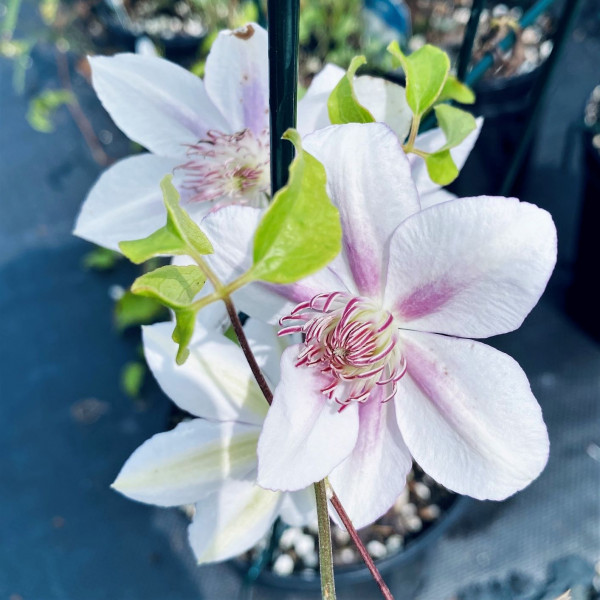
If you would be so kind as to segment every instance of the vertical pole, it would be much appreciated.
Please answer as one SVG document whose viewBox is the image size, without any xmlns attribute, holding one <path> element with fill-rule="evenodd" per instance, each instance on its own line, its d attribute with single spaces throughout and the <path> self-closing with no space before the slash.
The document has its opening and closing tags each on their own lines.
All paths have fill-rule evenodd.
<svg viewBox="0 0 600 600">
<path fill-rule="evenodd" d="M 287 183 L 289 165 L 294 157 L 294 148 L 290 142 L 282 140 L 283 133 L 289 128 L 296 126 L 297 95 L 299 28 L 299 0 L 269 0 L 267 10 L 268 18 L 270 96 L 269 102 L 270 110 L 270 150 L 271 186 L 272 196 Z"/>
<path fill-rule="evenodd" d="M 480 18 L 486 0 L 473 0 L 470 16 L 465 32 L 463 42 L 460 49 L 457 66 L 457 77 L 459 81 L 463 82 L 465 78 L 472 55 L 472 51 Z"/>
</svg>

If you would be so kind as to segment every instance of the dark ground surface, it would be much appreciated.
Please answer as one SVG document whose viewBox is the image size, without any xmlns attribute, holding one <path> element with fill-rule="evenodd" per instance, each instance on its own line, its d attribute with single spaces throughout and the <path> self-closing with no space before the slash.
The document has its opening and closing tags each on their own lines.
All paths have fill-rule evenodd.
<svg viewBox="0 0 600 600">
<path fill-rule="evenodd" d="M 24 120 L 28 98 L 57 80 L 51 57 L 44 52 L 35 55 L 24 96 L 18 97 L 11 88 L 11 64 L 0 58 L 0 305 L 0 420 L 6 431 L 0 438 L 0 600 L 183 600 L 237 598 L 240 578 L 229 564 L 197 568 L 186 545 L 184 525 L 178 513 L 130 502 L 108 489 L 123 462 L 142 441 L 164 429 L 170 405 L 151 381 L 145 386 L 142 403 L 129 400 L 119 388 L 120 367 L 136 354 L 137 336 L 118 337 L 112 325 L 109 285 L 130 283 L 134 271 L 124 264 L 108 275 L 83 271 L 80 261 L 91 246 L 69 234 L 84 195 L 100 172 L 66 110 L 59 113 L 57 132 L 47 135 L 34 132 Z M 473 502 L 471 510 L 416 564 L 387 577 L 398 599 L 446 600 L 467 584 L 505 577 L 515 570 L 542 580 L 550 561 L 573 553 L 593 562 L 600 559 L 600 348 L 563 313 L 563 298 L 576 250 L 581 191 L 580 151 L 576 136 L 565 150 L 566 132 L 579 122 L 585 98 L 600 79 L 600 41 L 590 33 L 589 23 L 582 19 L 571 38 L 552 82 L 522 197 L 552 211 L 559 230 L 560 264 L 550 290 L 519 332 L 504 336 L 496 344 L 520 361 L 544 410 L 552 445 L 551 459 L 543 475 L 525 491 L 502 503 Z M 103 112 L 85 82 L 76 76 L 74 82 L 83 107 L 98 129 L 114 134 L 106 150 L 114 156 L 125 156 L 129 147 Z M 378 598 L 372 587 L 340 589 L 339 598 Z M 259 589 L 253 597 L 298 599 L 310 596 Z"/>
</svg>

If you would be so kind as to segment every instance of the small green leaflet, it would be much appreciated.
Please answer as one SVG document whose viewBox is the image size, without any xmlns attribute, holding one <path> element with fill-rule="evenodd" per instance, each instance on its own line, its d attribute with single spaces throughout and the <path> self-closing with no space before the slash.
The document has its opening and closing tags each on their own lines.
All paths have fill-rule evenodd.
<svg viewBox="0 0 600 600">
<path fill-rule="evenodd" d="M 440 49 L 428 44 L 422 47 L 408 56 L 403 54 L 395 40 L 387 48 L 397 62 L 397 66 L 401 66 L 406 76 L 406 99 L 415 116 L 421 116 L 432 106 L 442 91 L 450 68 L 450 63 L 448 55 Z"/>
<path fill-rule="evenodd" d="M 288 184 L 277 192 L 273 201 L 265 213 L 255 233 L 253 256 L 254 262 L 251 272 L 253 278 L 275 283 L 285 284 L 294 282 L 325 267 L 340 252 L 342 233 L 338 210 L 331 202 L 326 191 L 326 174 L 323 165 L 302 149 L 300 136 L 296 130 L 288 130 L 283 137 L 295 144 L 297 155 L 291 165 Z"/>
<path fill-rule="evenodd" d="M 446 137 L 446 144 L 441 148 L 437 152 L 455 147 L 461 143 L 468 135 L 476 129 L 476 120 L 471 114 L 465 111 L 447 104 L 442 104 L 434 107 L 435 114 L 439 125 Z"/>
<path fill-rule="evenodd" d="M 439 95 L 436 102 L 441 102 L 449 100 L 453 100 L 462 104 L 473 104 L 475 101 L 475 95 L 471 88 L 465 84 L 460 82 L 454 75 L 449 74 Z"/>
<path fill-rule="evenodd" d="M 446 185 L 450 183 L 457 177 L 459 172 L 451 156 L 450 149 L 460 144 L 470 133 L 476 129 L 476 120 L 470 113 L 446 104 L 442 104 L 434 107 L 439 126 L 444 132 L 447 143 L 435 152 L 424 157 L 430 178 L 435 182 L 441 185 Z"/>
<path fill-rule="evenodd" d="M 352 60 L 346 74 L 342 78 L 329 96 L 327 104 L 329 117 L 332 124 L 361 123 L 370 123 L 376 121 L 367 109 L 360 104 L 355 94 L 353 84 L 353 79 L 358 68 L 367 62 L 365 56 L 356 56 Z"/>
<path fill-rule="evenodd" d="M 152 257 L 160 255 L 203 255 L 212 253 L 213 249 L 209 240 L 179 204 L 179 195 L 172 183 L 172 175 L 168 174 L 161 181 L 164 202 L 167 212 L 167 224 L 147 237 L 140 240 L 120 242 L 119 246 L 124 255 L 136 264 L 142 263 Z"/>
<path fill-rule="evenodd" d="M 134 399 L 139 397 L 146 373 L 146 366 L 141 362 L 133 361 L 125 364 L 121 373 L 121 386 L 126 395 Z"/>
<path fill-rule="evenodd" d="M 432 180 L 442 186 L 451 183 L 458 175 L 458 170 L 452 158 L 449 150 L 444 150 L 428 155 L 425 158 L 427 170 L 429 175 Z"/>
<path fill-rule="evenodd" d="M 150 324 L 168 318 L 168 311 L 162 304 L 153 298 L 136 295 L 128 291 L 115 303 L 114 314 L 114 319 L 116 327 L 119 331 L 123 331 L 129 327 Z"/>
<path fill-rule="evenodd" d="M 137 278 L 131 287 L 131 291 L 135 294 L 152 298 L 157 300 L 174 311 L 176 319 L 176 325 L 173 335 L 173 339 L 179 346 L 176 358 L 177 364 L 183 364 L 189 355 L 188 346 L 193 334 L 197 309 L 193 307 L 194 296 L 202 289 L 205 282 L 205 276 L 200 268 L 194 265 L 186 266 L 167 265 Z"/>
</svg>

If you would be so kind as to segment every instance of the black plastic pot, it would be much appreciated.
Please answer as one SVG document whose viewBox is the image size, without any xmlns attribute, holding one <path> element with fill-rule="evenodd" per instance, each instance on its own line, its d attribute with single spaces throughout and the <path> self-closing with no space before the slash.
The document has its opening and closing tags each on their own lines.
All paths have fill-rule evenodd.
<svg viewBox="0 0 600 600">
<path fill-rule="evenodd" d="M 95 11 L 100 21 L 102 22 L 117 44 L 132 52 L 135 51 L 136 41 L 143 36 L 149 37 L 163 49 L 167 58 L 175 60 L 192 57 L 197 51 L 205 36 L 205 33 L 197 36 L 183 35 L 177 35 L 172 37 L 151 35 L 131 30 L 115 11 L 110 2 L 104 0 L 95 6 Z"/>
<path fill-rule="evenodd" d="M 414 585 L 416 590 L 420 582 L 418 575 L 420 562 L 435 543 L 472 505 L 474 501 L 467 497 L 457 496 L 439 519 L 406 545 L 404 549 L 395 554 L 376 561 L 376 565 L 381 573 L 389 576 L 388 586 L 397 580 L 406 597 L 411 597 L 410 586 Z M 283 589 L 310 592 L 320 591 L 320 580 L 317 573 L 309 575 L 300 573 L 287 576 L 280 576 L 265 568 L 255 580 L 254 584 Z M 375 586 L 371 574 L 363 563 L 345 567 L 336 567 L 335 572 L 336 587 L 353 586 L 356 597 L 367 597 L 367 590 Z M 248 564 L 236 558 L 233 563 L 240 571 L 247 573 Z"/>
<path fill-rule="evenodd" d="M 573 281 L 568 294 L 567 305 L 570 315 L 589 333 L 600 341 L 600 287 L 598 283 L 598 267 L 600 256 L 600 237 L 598 233 L 598 226 L 600 222 L 600 151 L 591 143 L 595 132 L 586 128 L 583 132 L 583 159 L 584 183 L 577 254 L 573 275 Z"/>
<path fill-rule="evenodd" d="M 525 127 L 531 106 L 531 90 L 536 77 L 540 70 L 538 66 L 534 71 L 514 77 L 482 80 L 475 85 L 476 102 L 469 109 L 475 116 L 483 116 L 485 121 L 474 151 L 470 155 L 457 180 L 449 186 L 449 190 L 461 197 L 486 194 L 496 196 L 499 192 Z M 512 193 L 518 195 L 518 189 L 529 162 L 529 157 L 523 164 Z M 534 141 L 532 141 L 527 156 L 530 157 Z"/>
</svg>

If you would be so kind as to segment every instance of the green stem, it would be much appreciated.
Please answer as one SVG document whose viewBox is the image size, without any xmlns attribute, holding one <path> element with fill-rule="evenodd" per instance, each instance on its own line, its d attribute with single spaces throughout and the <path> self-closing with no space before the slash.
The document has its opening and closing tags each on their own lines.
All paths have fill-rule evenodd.
<svg viewBox="0 0 600 600">
<path fill-rule="evenodd" d="M 412 120 L 410 133 L 408 139 L 406 143 L 403 147 L 405 150 L 405 152 L 409 152 L 414 151 L 414 145 L 419 129 L 421 119 L 421 115 L 414 115 Z"/>
<path fill-rule="evenodd" d="M 327 488 L 325 479 L 314 484 L 318 520 L 319 542 L 319 556 L 322 596 L 323 600 L 335 600 L 336 596 L 335 591 L 331 535 L 328 507 Z"/>
</svg>

